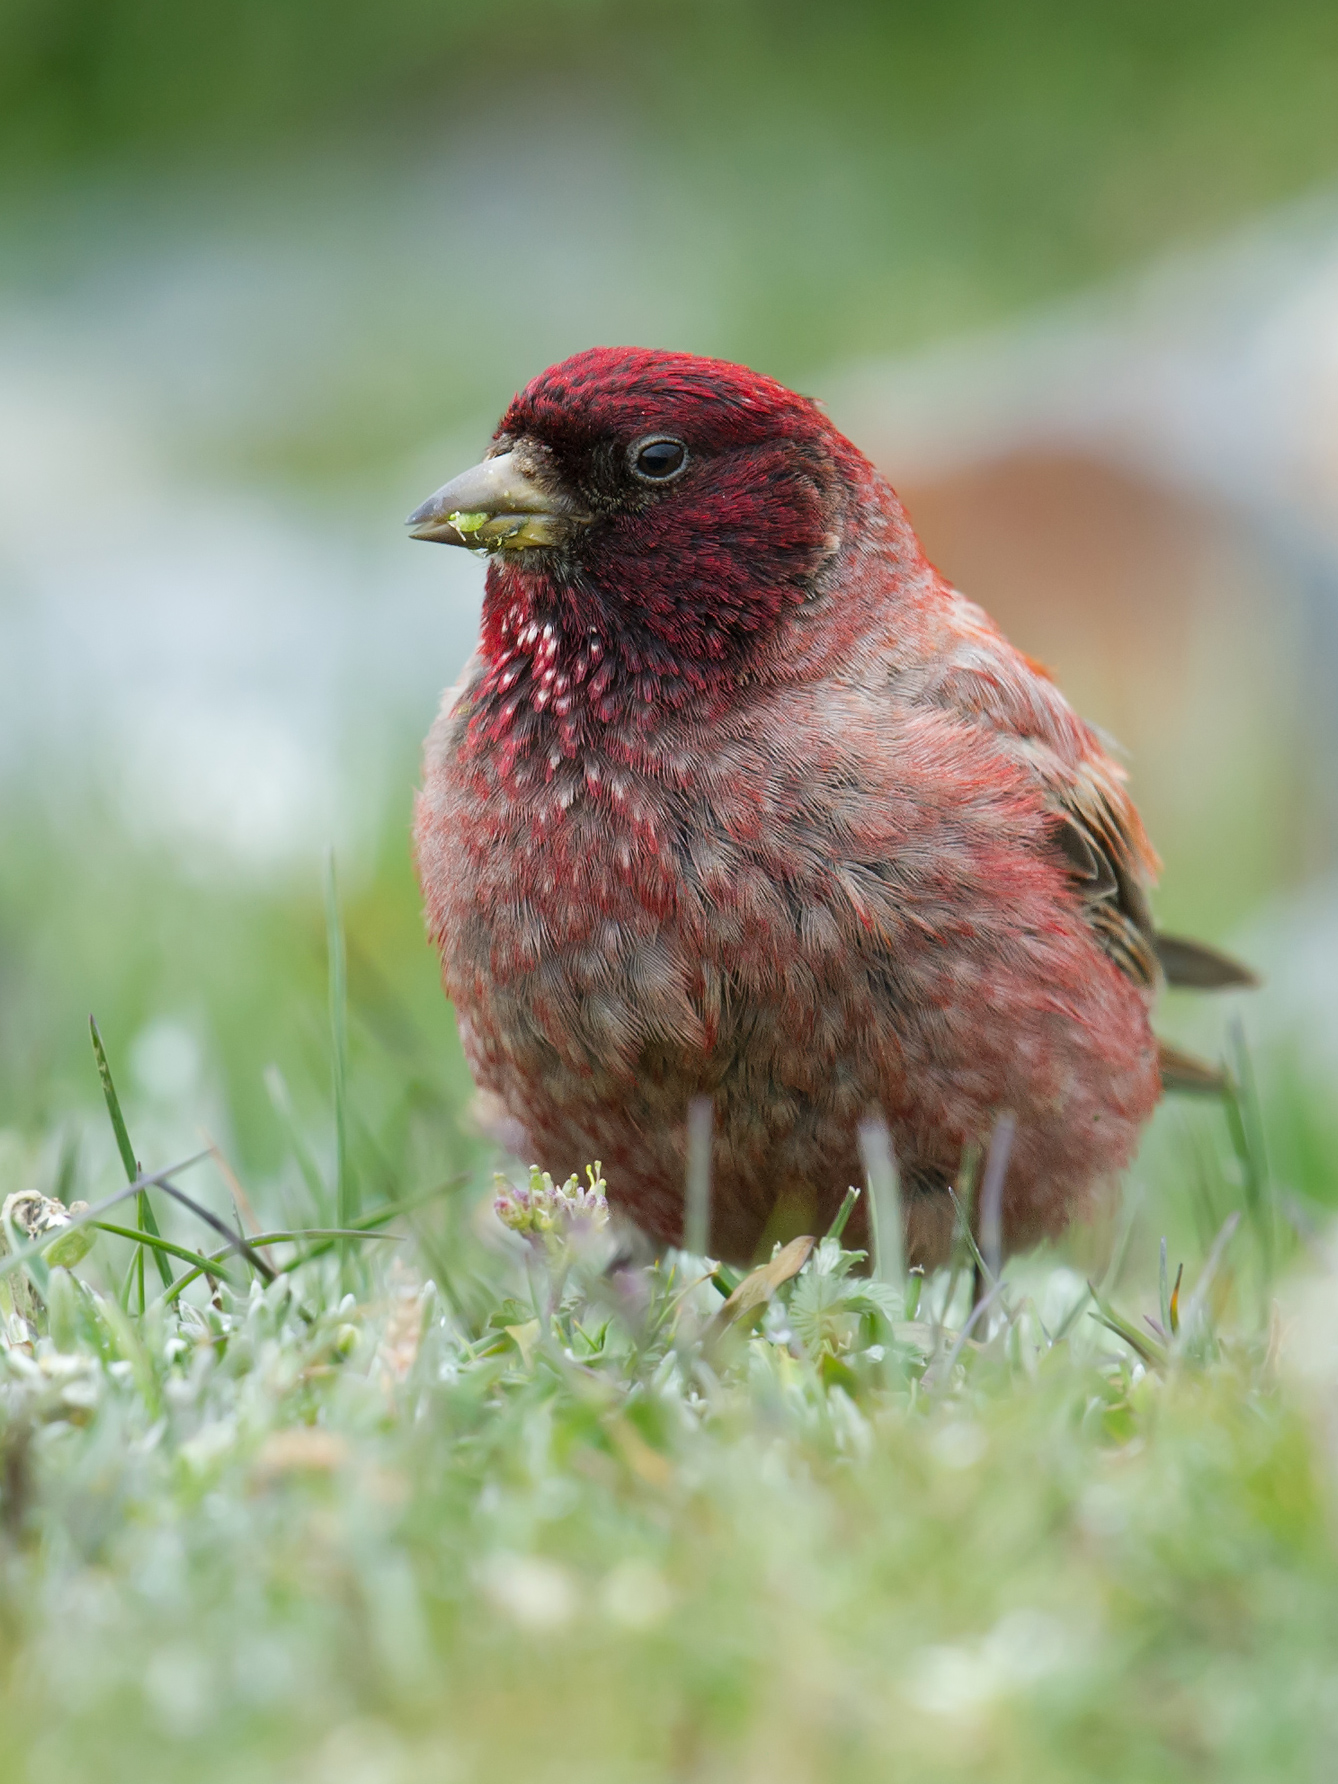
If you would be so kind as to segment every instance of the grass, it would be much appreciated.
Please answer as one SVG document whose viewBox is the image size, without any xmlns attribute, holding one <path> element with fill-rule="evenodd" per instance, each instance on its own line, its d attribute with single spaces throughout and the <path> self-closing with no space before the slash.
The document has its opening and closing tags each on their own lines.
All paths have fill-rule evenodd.
<svg viewBox="0 0 1338 1784">
<path fill-rule="evenodd" d="M 1195 1120 L 1195 1181 L 1172 1166 L 1116 1226 L 1103 1279 L 1075 1267 L 1080 1249 L 1007 1262 L 997 1280 L 963 1217 L 954 1266 L 929 1280 L 906 1275 L 896 1242 L 896 1176 L 875 1131 L 864 1144 L 881 1243 L 867 1275 L 836 1232 L 745 1279 L 680 1252 L 648 1268 L 622 1262 L 597 1177 L 557 1189 L 537 1171 L 501 1192 L 478 1161 L 442 1184 L 392 1109 L 369 1135 L 359 1096 L 380 1104 L 356 1001 L 345 1017 L 341 931 L 329 881 L 334 1108 L 299 1112 L 278 1085 L 289 1163 L 231 1192 L 235 1211 L 218 1214 L 215 1152 L 170 1169 L 138 1155 L 116 1086 L 119 1060 L 98 1047 L 122 1187 L 30 1246 L 14 1215 L 0 1293 L 7 1314 L 0 1363 L 0 1776 L 26 1779 L 431 1780 L 1058 1780 L 1307 1779 L 1322 1776 L 1338 1718 L 1338 1548 L 1334 1541 L 1332 1324 L 1325 1254 L 1265 1158 L 1267 1123 L 1235 1047 L 1235 1098 Z M 89 1166 L 52 1152 L 43 1188 L 76 1195 Z M 251 1200 L 288 1216 L 242 1239 Z M 990 1299 L 971 1324 L 971 1282 L 979 1267 Z"/>
</svg>

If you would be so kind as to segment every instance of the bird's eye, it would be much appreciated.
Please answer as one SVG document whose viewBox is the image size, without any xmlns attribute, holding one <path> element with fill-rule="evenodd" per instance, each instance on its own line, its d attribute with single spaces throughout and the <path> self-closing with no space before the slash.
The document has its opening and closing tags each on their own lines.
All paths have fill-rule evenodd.
<svg viewBox="0 0 1338 1784">
<path fill-rule="evenodd" d="M 667 482 L 678 476 L 686 466 L 688 458 L 687 448 L 683 442 L 671 437 L 654 437 L 636 442 L 629 451 L 632 471 L 640 479 L 651 482 Z"/>
</svg>

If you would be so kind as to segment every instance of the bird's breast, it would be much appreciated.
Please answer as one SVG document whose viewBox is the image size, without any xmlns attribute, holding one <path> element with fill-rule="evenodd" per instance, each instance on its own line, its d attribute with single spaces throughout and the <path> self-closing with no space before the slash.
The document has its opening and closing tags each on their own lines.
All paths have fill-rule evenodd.
<svg viewBox="0 0 1338 1784">
<path fill-rule="evenodd" d="M 432 930 L 442 952 L 447 989 L 474 1029 L 582 1070 L 631 1074 L 646 1048 L 659 1040 L 690 1051 L 710 1043 L 700 1010 L 702 924 L 695 869 L 684 839 L 684 811 L 692 788 L 666 786 L 649 763 L 628 761 L 626 752 L 586 745 L 569 751 L 538 735 L 523 753 L 456 720 L 450 747 L 430 752 L 417 821 L 418 858 Z"/>
</svg>

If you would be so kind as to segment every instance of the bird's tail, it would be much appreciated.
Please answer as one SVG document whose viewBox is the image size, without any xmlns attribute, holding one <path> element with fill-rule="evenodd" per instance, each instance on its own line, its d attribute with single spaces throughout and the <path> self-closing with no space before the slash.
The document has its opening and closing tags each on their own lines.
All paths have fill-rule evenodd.
<svg viewBox="0 0 1338 1784">
<path fill-rule="evenodd" d="M 1154 945 L 1167 984 L 1173 987 L 1206 990 L 1256 988 L 1261 981 L 1254 972 L 1218 950 L 1189 939 L 1157 934 Z"/>
<path fill-rule="evenodd" d="M 1163 1041 L 1158 1041 L 1158 1063 L 1163 1090 L 1195 1094 L 1222 1095 L 1228 1088 L 1227 1075 L 1222 1067 L 1214 1065 Z"/>
</svg>

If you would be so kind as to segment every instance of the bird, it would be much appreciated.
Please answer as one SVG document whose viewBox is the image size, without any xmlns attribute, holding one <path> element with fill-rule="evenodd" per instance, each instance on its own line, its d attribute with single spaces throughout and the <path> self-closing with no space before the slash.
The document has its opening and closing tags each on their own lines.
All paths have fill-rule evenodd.
<svg viewBox="0 0 1338 1784">
<path fill-rule="evenodd" d="M 566 1172 L 600 1159 L 613 1206 L 659 1247 L 683 1244 L 689 1110 L 710 1106 L 710 1255 L 745 1265 L 798 1232 L 822 1232 L 861 1175 L 861 1124 L 885 1122 L 898 1169 L 907 1263 L 932 1269 L 950 1255 L 964 1170 L 1006 1113 L 1013 1136 L 999 1210 L 1004 1250 L 1023 1250 L 1082 1216 L 1127 1164 L 1164 1088 L 1213 1089 L 1214 1069 L 1157 1043 L 1150 1014 L 1162 985 L 1247 986 L 1253 975 L 1214 948 L 1157 934 L 1148 900 L 1159 866 L 1111 749 L 1073 710 L 1051 677 L 931 565 L 891 484 L 810 399 L 747 367 L 679 352 L 597 346 L 547 369 L 513 397 L 481 462 L 445 484 L 408 518 L 412 538 L 474 549 L 488 557 L 479 643 L 430 727 L 413 836 L 427 924 L 490 1129 L 511 1152 Z"/>
</svg>

